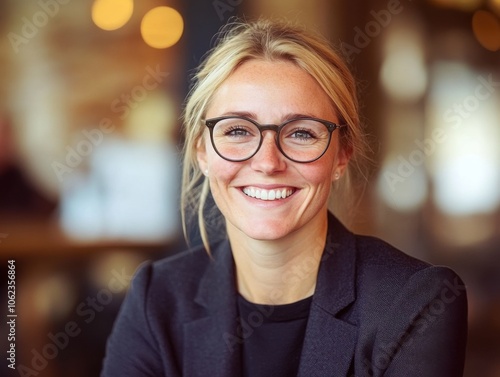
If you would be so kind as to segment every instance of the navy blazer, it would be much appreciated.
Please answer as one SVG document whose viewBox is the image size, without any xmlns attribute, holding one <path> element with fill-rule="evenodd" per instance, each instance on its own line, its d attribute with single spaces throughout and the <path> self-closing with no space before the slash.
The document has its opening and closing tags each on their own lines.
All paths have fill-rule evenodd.
<svg viewBox="0 0 500 377">
<path fill-rule="evenodd" d="M 334 216 L 330 215 L 327 242 L 320 265 L 305 336 L 298 375 L 302 377 L 357 377 L 374 376 L 397 377 L 462 377 L 467 334 L 467 303 L 465 286 L 458 276 L 449 268 L 433 266 L 408 256 L 379 239 L 351 234 Z M 212 260 L 202 247 L 142 267 L 136 275 L 121 309 L 108 342 L 102 377 L 153 376 L 178 377 L 232 377 L 241 375 L 240 346 L 244 338 L 252 335 L 252 326 L 259 326 L 258 314 L 242 328 L 238 319 L 235 269 L 229 242 L 225 241 L 214 246 Z M 301 278 L 299 273 L 287 278 Z"/>
</svg>

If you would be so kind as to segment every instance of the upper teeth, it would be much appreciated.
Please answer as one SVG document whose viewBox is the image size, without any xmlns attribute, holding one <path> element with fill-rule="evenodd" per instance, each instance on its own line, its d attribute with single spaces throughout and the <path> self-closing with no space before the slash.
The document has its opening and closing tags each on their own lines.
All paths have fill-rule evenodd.
<svg viewBox="0 0 500 377">
<path fill-rule="evenodd" d="M 265 189 L 251 187 L 247 187 L 242 190 L 245 194 L 251 197 L 256 198 L 263 200 L 275 200 L 285 198 L 289 196 L 293 193 L 293 189 L 287 188 L 267 190 Z"/>
</svg>

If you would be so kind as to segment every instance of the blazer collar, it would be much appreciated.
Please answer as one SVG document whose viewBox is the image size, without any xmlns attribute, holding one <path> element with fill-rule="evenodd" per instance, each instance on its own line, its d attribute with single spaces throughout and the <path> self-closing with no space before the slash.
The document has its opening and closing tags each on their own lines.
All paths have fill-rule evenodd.
<svg viewBox="0 0 500 377">
<path fill-rule="evenodd" d="M 237 296 L 234 263 L 228 240 L 215 246 L 212 251 L 213 259 L 209 263 L 204 275 L 200 277 L 199 287 L 194 301 L 199 304 L 207 310 L 207 316 L 185 324 L 184 329 L 184 352 L 183 368 L 185 377 L 208 376 L 228 377 L 240 375 L 240 346 L 242 342 L 241 334 L 237 332 L 238 327 L 237 314 Z"/>
<path fill-rule="evenodd" d="M 355 279 L 356 253 L 354 237 L 333 215 L 329 215 L 329 226 L 327 240 L 318 274 L 317 288 L 314 294 L 305 335 L 298 376 L 303 377 L 327 376 L 336 377 L 347 376 L 353 359 L 357 337 L 357 326 L 350 320 L 346 320 L 342 314 L 355 299 Z"/>
<path fill-rule="evenodd" d="M 329 227 L 326 245 L 319 268 L 317 286 L 313 299 L 305 336 L 298 376 L 310 377 L 327 375 L 334 377 L 346 376 L 351 364 L 357 337 L 357 326 L 341 318 L 341 312 L 355 300 L 355 238 L 333 215 L 329 214 Z M 227 377 L 241 375 L 241 345 L 243 339 L 237 318 L 237 295 L 234 262 L 228 240 L 224 241 L 214 248 L 213 253 L 214 260 L 210 263 L 200 282 L 195 301 L 208 311 L 207 316 L 186 324 L 184 330 L 184 369 L 186 377 L 205 376 Z"/>
<path fill-rule="evenodd" d="M 329 213 L 328 222 L 328 229 L 327 238 L 318 274 L 317 283 L 317 287 L 314 294 L 313 303 L 319 306 L 332 315 L 335 315 L 354 301 L 355 297 L 356 249 L 354 235 L 343 226 L 337 218 Z"/>
</svg>

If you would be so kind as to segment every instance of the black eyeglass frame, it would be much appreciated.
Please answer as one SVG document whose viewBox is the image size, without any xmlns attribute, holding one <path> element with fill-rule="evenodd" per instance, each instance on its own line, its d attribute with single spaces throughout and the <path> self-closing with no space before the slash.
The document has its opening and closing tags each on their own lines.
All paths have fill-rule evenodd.
<svg viewBox="0 0 500 377">
<path fill-rule="evenodd" d="M 325 154 L 329 147 L 331 140 L 332 133 L 337 129 L 341 129 L 347 126 L 346 124 L 339 124 L 318 118 L 312 117 L 303 117 L 290 119 L 278 125 L 270 124 L 260 124 L 254 120 L 243 116 L 223 116 L 207 119 L 205 121 L 205 125 L 209 128 L 211 141 L 213 147 L 216 153 L 222 158 L 227 161 L 234 162 L 241 162 L 249 160 L 258 153 L 262 145 L 263 139 L 263 132 L 267 130 L 273 131 L 276 133 L 275 140 L 277 146 L 279 150 L 285 157 L 294 162 L 301 163 L 310 163 L 318 160 Z M 288 156 L 283 150 L 279 141 L 279 135 L 282 129 L 288 124 L 295 121 L 299 121 L 300 120 L 311 120 L 316 121 L 324 125 L 328 129 L 329 133 L 328 143 L 327 144 L 324 151 L 317 157 L 311 160 L 301 161 L 296 160 Z M 246 158 L 240 159 L 231 159 L 224 156 L 219 152 L 214 142 L 213 133 L 214 128 L 218 122 L 228 119 L 241 119 L 252 123 L 259 129 L 260 135 L 259 145 L 258 146 L 253 154 Z"/>
</svg>

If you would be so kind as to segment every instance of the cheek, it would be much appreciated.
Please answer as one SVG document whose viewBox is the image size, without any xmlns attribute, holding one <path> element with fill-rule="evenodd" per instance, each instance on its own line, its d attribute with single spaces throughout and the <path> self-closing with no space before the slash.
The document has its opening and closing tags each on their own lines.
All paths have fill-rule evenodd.
<svg viewBox="0 0 500 377">
<path fill-rule="evenodd" d="M 313 163 L 305 165 L 303 171 L 303 177 L 309 182 L 314 185 L 328 186 L 328 189 L 332 183 L 333 173 L 335 169 L 336 163 L 336 155 L 334 149 L 330 150 L 323 156 L 317 161 Z"/>
<path fill-rule="evenodd" d="M 234 199 L 235 192 L 232 183 L 239 170 L 234 163 L 229 162 L 222 159 L 217 155 L 210 157 L 212 159 L 208 177 L 210 190 L 213 198 L 217 206 L 224 216 L 226 216 L 230 213 L 227 211 L 235 210 L 234 205 L 231 204 Z"/>
<path fill-rule="evenodd" d="M 240 166 L 236 163 L 227 161 L 218 156 L 216 152 L 212 148 L 207 151 L 208 171 L 210 184 L 212 191 L 219 190 L 226 186 L 235 176 L 240 169 Z"/>
<path fill-rule="evenodd" d="M 320 166 L 316 168 L 310 169 L 303 174 L 304 179 L 312 186 L 316 186 L 316 187 L 329 189 L 332 183 L 332 171 L 331 164 L 327 165 L 329 166 L 323 165 L 325 166 Z"/>
</svg>

